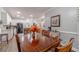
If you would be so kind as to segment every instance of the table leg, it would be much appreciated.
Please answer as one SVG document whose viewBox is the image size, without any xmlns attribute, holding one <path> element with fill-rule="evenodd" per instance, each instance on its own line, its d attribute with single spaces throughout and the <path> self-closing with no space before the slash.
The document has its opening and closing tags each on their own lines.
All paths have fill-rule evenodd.
<svg viewBox="0 0 79 59">
<path fill-rule="evenodd" d="M 7 39 L 6 37 L 7 43 L 8 45 L 8 34 L 6 35 Z"/>
<path fill-rule="evenodd" d="M 2 36 L 0 34 L 0 40 L 2 45 Z"/>
</svg>

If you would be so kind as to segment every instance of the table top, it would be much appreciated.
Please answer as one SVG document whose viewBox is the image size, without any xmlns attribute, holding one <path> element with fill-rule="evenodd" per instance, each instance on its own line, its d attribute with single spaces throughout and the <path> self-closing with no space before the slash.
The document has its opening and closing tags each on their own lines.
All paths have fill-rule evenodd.
<svg viewBox="0 0 79 59">
<path fill-rule="evenodd" d="M 53 37 L 49 37 L 45 36 L 40 33 L 36 33 L 35 36 L 35 40 L 32 36 L 32 33 L 26 33 L 28 34 L 19 35 L 19 39 L 21 51 L 26 52 L 42 52 L 43 51 L 50 46 L 54 47 L 55 49 L 56 45 L 61 41 L 58 39 L 54 39 Z"/>
</svg>

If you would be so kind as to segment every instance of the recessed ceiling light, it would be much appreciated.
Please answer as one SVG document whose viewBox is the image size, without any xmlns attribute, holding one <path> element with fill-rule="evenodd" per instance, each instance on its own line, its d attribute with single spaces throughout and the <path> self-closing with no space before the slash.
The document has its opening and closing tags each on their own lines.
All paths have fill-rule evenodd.
<svg viewBox="0 0 79 59">
<path fill-rule="evenodd" d="M 44 15 L 40 18 L 44 19 L 46 17 Z"/>
<path fill-rule="evenodd" d="M 17 11 L 17 14 L 21 14 L 21 12 L 19 11 Z"/>
<path fill-rule="evenodd" d="M 30 17 L 33 17 L 33 15 L 30 15 Z"/>
</svg>

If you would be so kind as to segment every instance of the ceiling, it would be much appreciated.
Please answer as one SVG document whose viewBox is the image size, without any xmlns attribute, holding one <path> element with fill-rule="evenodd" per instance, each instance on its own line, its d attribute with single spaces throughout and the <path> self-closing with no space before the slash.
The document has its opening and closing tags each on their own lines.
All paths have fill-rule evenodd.
<svg viewBox="0 0 79 59">
<path fill-rule="evenodd" d="M 37 18 L 38 18 L 44 15 L 45 12 L 49 9 L 51 8 L 49 7 L 4 7 L 4 8 L 10 15 L 13 19 L 26 19 L 30 17 Z"/>
</svg>

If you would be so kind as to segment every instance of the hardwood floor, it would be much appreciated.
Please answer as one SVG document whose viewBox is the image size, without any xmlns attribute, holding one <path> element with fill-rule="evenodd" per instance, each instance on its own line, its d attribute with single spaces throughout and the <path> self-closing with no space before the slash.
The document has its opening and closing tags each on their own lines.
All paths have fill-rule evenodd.
<svg viewBox="0 0 79 59">
<path fill-rule="evenodd" d="M 0 42 L 0 52 L 18 52 L 18 50 L 15 37 L 13 37 L 13 39 L 9 41 L 8 45 L 6 42 L 2 42 L 2 45 Z"/>
</svg>

